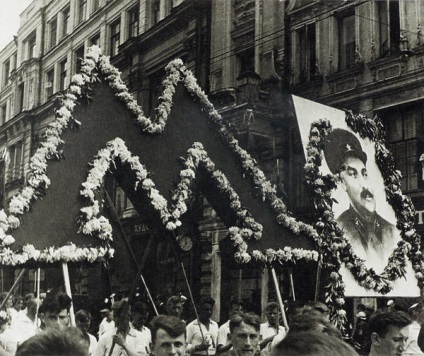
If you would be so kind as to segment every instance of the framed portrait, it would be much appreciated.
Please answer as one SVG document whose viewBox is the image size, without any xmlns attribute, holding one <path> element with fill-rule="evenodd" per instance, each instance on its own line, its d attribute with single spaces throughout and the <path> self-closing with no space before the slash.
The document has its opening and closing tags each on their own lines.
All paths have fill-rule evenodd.
<svg viewBox="0 0 424 356">
<path fill-rule="evenodd" d="M 345 295 L 366 297 L 375 296 L 419 296 L 420 292 L 412 265 L 405 250 L 402 232 L 398 227 L 398 220 L 395 210 L 387 198 L 387 189 L 383 175 L 376 160 L 376 142 L 369 137 L 362 136 L 348 125 L 346 112 L 307 100 L 293 95 L 293 100 L 302 142 L 306 158 L 311 155 L 311 136 L 316 144 L 316 159 L 308 161 L 309 166 L 316 163 L 317 175 L 315 181 L 322 185 L 319 193 L 325 196 L 328 192 L 331 209 L 328 220 L 319 219 L 320 224 L 326 224 L 326 236 L 330 236 L 329 244 L 334 246 L 334 255 L 339 257 L 341 275 L 345 284 Z M 390 274 L 396 262 L 401 273 L 397 276 Z M 313 125 L 317 120 L 321 120 L 322 133 L 318 130 L 319 125 Z M 338 242 L 331 244 L 331 238 Z M 325 185 L 325 181 L 333 183 Z"/>
</svg>

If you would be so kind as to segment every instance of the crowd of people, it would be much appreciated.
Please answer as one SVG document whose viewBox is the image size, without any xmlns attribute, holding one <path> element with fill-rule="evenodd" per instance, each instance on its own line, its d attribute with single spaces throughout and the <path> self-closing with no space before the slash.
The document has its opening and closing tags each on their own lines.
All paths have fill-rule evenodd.
<svg viewBox="0 0 424 356">
<path fill-rule="evenodd" d="M 269 302 L 265 309 L 266 321 L 261 323 L 261 319 L 239 300 L 232 300 L 229 305 L 228 319 L 220 325 L 212 319 L 215 302 L 210 296 L 203 296 L 196 305 L 195 320 L 184 320 L 183 315 L 185 299 L 180 294 L 168 298 L 160 314 L 152 317 L 150 304 L 141 300 L 129 301 L 126 297 L 112 303 L 110 307 L 101 310 L 103 320 L 96 326 L 97 336 L 90 333 L 93 328 L 91 324 L 92 319 L 90 311 L 81 308 L 74 314 L 75 326 L 71 326 L 71 299 L 65 292 L 50 292 L 38 299 L 33 294 L 8 300 L 0 312 L 0 356 L 56 355 L 61 356 L 119 356 L 148 355 L 235 356 L 318 355 L 341 355 L 345 356 L 356 355 L 383 356 L 398 355 L 424 355 L 424 332 L 420 329 L 424 322 L 424 300 L 410 306 L 407 312 L 388 307 L 369 315 L 359 308 L 355 327 L 351 338 L 347 339 L 331 322 L 328 308 L 324 303 L 312 302 L 287 312 L 285 326 L 281 325 L 281 311 L 278 303 Z"/>
</svg>

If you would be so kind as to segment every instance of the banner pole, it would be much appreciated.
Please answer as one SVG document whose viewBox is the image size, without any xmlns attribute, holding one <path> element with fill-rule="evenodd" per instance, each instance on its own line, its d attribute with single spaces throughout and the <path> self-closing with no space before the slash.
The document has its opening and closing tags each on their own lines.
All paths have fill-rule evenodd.
<svg viewBox="0 0 424 356">
<path fill-rule="evenodd" d="M 278 301 L 279 303 L 282 315 L 282 318 L 284 326 L 286 329 L 287 332 L 289 329 L 288 323 L 286 318 L 284 306 L 280 291 L 278 282 L 276 274 L 274 267 L 271 266 L 271 271 L 275 287 Z"/>
<path fill-rule="evenodd" d="M 71 299 L 70 314 L 71 326 L 75 327 L 75 318 L 73 304 L 72 299 L 72 295 L 70 282 L 68 266 L 67 262 L 62 262 L 62 269 L 65 285 L 65 289 L 66 293 Z"/>
</svg>

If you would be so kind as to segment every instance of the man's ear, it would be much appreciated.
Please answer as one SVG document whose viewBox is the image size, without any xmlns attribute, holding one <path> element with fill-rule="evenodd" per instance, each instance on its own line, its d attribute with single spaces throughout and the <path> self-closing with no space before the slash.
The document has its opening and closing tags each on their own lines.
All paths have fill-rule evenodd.
<svg viewBox="0 0 424 356">
<path fill-rule="evenodd" d="M 379 345 L 381 340 L 380 335 L 379 337 L 378 333 L 374 332 L 371 335 L 371 343 L 374 345 Z"/>
</svg>

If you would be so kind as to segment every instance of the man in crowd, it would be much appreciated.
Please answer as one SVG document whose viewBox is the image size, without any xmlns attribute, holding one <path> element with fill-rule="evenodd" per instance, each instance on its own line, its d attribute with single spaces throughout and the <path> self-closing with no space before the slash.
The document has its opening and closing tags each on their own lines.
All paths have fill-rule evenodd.
<svg viewBox="0 0 424 356">
<path fill-rule="evenodd" d="M 32 337 L 19 346 L 18 346 L 15 356 L 32 356 L 36 355 L 51 356 L 87 356 L 87 351 L 85 342 L 81 338 L 81 333 L 76 328 L 70 327 L 63 330 L 58 328 L 54 329 L 52 328 L 47 330 Z"/>
<path fill-rule="evenodd" d="M 89 327 L 90 329 L 91 319 L 91 313 L 86 310 L 80 309 L 75 315 L 75 317 L 76 327 L 81 331 L 83 339 L 87 342 L 88 348 L 88 355 L 94 355 L 97 345 L 97 340 L 94 335 L 88 333 Z"/>
<path fill-rule="evenodd" d="M 208 296 L 200 299 L 198 307 L 198 311 L 199 319 L 193 321 L 187 325 L 187 352 L 197 356 L 204 355 L 210 356 L 215 355 L 218 335 L 218 324 L 210 318 L 212 315 L 215 301 L 212 297 Z"/>
<path fill-rule="evenodd" d="M 149 315 L 149 308 L 148 304 L 143 301 L 139 300 L 134 303 L 133 310 L 133 318 L 132 323 L 133 327 L 141 333 L 146 347 L 146 352 L 150 355 L 150 345 L 152 341 L 150 329 L 146 326 Z"/>
<path fill-rule="evenodd" d="M 356 356 L 358 355 L 354 349 L 340 338 L 333 335 L 316 330 L 303 331 L 299 332 L 290 330 L 286 337 L 278 343 L 271 349 L 270 356 L 288 355 L 293 356 L 331 356 L 335 355 L 350 356 Z"/>
<path fill-rule="evenodd" d="M 123 355 L 128 356 L 146 356 L 148 347 L 145 343 L 145 341 L 141 333 L 132 327 L 130 323 L 131 313 L 131 309 L 126 299 L 113 303 L 112 309 L 115 320 L 115 328 L 102 335 L 99 340 L 95 355 L 98 356 L 119 356 Z"/>
<path fill-rule="evenodd" d="M 225 323 L 219 327 L 218 333 L 217 346 L 217 353 L 221 353 L 226 352 L 231 349 L 232 345 L 230 335 L 230 321 L 235 315 L 242 314 L 244 310 L 242 301 L 238 300 L 231 300 L 228 314 L 230 319 Z"/>
<path fill-rule="evenodd" d="M 410 316 L 413 321 L 409 326 L 409 336 L 403 356 L 410 356 L 414 355 L 419 356 L 424 354 L 418 344 L 418 340 L 420 331 L 424 322 L 424 299 L 421 299 L 419 302 L 411 306 L 408 311 Z"/>
<path fill-rule="evenodd" d="M 56 329 L 54 328 L 64 329 L 69 326 L 69 313 L 72 301 L 70 297 L 66 293 L 62 291 L 51 292 L 46 294 L 46 298 L 41 305 L 39 309 L 40 317 L 42 321 L 42 327 L 45 329 Z"/>
<path fill-rule="evenodd" d="M 260 338 L 261 336 L 260 348 L 261 350 L 265 348 L 269 343 L 273 341 L 274 338 L 278 333 L 280 338 L 285 336 L 286 332 L 285 328 L 279 324 L 279 310 L 277 302 L 269 302 L 266 308 L 266 312 L 267 322 L 260 324 Z"/>
<path fill-rule="evenodd" d="M 113 319 L 113 313 L 108 309 L 103 309 L 99 312 L 101 312 L 102 320 L 99 326 L 99 331 L 98 333 L 99 337 L 106 333 L 107 332 L 114 329 L 115 327 L 115 323 Z"/>
<path fill-rule="evenodd" d="M 183 302 L 181 297 L 176 295 L 174 295 L 169 298 L 166 303 L 166 311 L 168 315 L 176 316 L 177 317 L 181 319 L 181 317 L 183 310 Z"/>
<path fill-rule="evenodd" d="M 409 336 L 409 326 L 412 321 L 406 313 L 399 311 L 383 311 L 381 312 L 376 312 L 370 319 L 368 325 L 368 338 L 370 345 L 370 349 L 369 356 L 397 356 L 402 354 L 405 350 L 406 343 Z"/>
<path fill-rule="evenodd" d="M 18 314 L 12 326 L 12 330 L 16 337 L 18 344 L 22 343 L 31 337 L 37 334 L 40 324 L 40 320 L 36 317 L 38 310 L 40 302 L 37 298 L 33 297 L 27 301 L 26 308 L 25 307 L 26 312 Z"/>
<path fill-rule="evenodd" d="M 246 313 L 242 314 L 237 314 L 230 320 L 230 340 L 231 338 L 232 349 L 221 355 L 225 356 L 252 356 L 259 352 L 260 326 L 260 320 L 258 316 L 252 313 Z"/>
<path fill-rule="evenodd" d="M 176 355 L 181 356 L 185 355 L 185 329 L 186 331 L 185 323 L 177 317 L 168 315 L 160 315 L 153 318 L 151 325 L 152 327 L 152 354 L 156 356 L 163 356 Z"/>
</svg>

